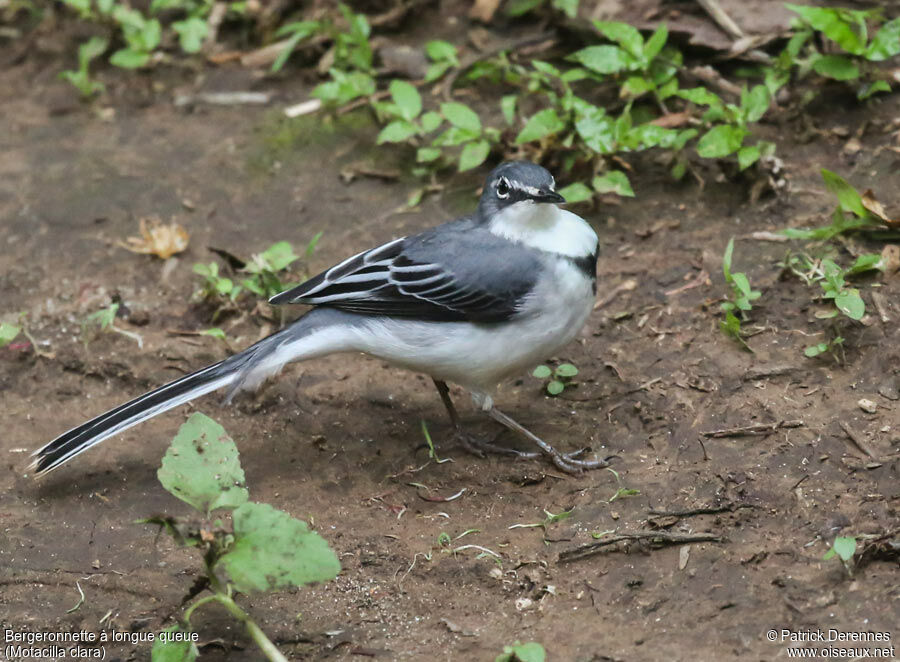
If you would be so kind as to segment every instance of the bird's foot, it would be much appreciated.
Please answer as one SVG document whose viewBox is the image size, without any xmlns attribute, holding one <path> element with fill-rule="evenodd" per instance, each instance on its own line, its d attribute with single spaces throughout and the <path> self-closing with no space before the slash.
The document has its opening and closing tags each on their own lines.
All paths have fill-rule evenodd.
<svg viewBox="0 0 900 662">
<path fill-rule="evenodd" d="M 467 433 L 461 430 L 457 430 L 454 436 L 454 440 L 467 452 L 481 458 L 488 454 L 513 456 L 517 459 L 531 459 L 541 456 L 540 452 L 528 452 L 501 446 Z"/>
</svg>

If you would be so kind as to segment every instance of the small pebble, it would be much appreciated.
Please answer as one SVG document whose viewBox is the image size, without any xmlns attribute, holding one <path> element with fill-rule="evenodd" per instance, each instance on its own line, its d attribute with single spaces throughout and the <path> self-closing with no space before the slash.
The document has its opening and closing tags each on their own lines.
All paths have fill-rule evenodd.
<svg viewBox="0 0 900 662">
<path fill-rule="evenodd" d="M 871 400 L 863 398 L 858 401 L 858 406 L 864 411 L 868 413 L 875 413 L 877 410 L 877 404 Z"/>
</svg>

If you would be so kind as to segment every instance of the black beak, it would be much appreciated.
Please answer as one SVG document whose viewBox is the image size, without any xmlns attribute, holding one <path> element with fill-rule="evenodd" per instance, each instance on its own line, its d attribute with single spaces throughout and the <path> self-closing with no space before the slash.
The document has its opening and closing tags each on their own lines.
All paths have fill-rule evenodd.
<svg viewBox="0 0 900 662">
<path fill-rule="evenodd" d="M 548 189 L 546 190 L 541 190 L 534 198 L 537 202 L 546 203 L 552 203 L 561 204 L 566 202 L 565 198 L 555 191 Z"/>
</svg>

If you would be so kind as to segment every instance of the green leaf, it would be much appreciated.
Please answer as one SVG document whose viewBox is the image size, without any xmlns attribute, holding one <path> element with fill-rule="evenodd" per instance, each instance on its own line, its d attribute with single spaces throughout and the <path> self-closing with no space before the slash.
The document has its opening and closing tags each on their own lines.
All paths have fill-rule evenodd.
<svg viewBox="0 0 900 662">
<path fill-rule="evenodd" d="M 417 150 L 417 163 L 429 163 L 435 161 L 441 156 L 442 152 L 441 148 L 429 147 L 422 147 Z"/>
<path fill-rule="evenodd" d="M 835 295 L 834 300 L 835 306 L 848 317 L 857 321 L 861 319 L 865 313 L 865 304 L 860 295 L 858 289 L 852 288 L 842 290 Z"/>
<path fill-rule="evenodd" d="M 512 125 L 515 119 L 517 100 L 517 95 L 513 94 L 509 95 L 506 95 L 501 98 L 501 111 L 506 122 L 510 126 Z"/>
<path fill-rule="evenodd" d="M 150 53 L 136 51 L 129 48 L 124 48 L 113 53 L 109 60 L 111 64 L 118 67 L 128 69 L 134 69 L 142 67 L 149 61 Z"/>
<path fill-rule="evenodd" d="M 859 255 L 852 266 L 845 273 L 852 275 L 873 270 L 884 270 L 884 266 L 881 255 L 876 253 Z"/>
<path fill-rule="evenodd" d="M 224 277 L 216 277 L 214 284 L 215 289 L 218 293 L 223 295 L 227 295 L 231 292 L 234 287 L 233 281 L 231 279 Z"/>
<path fill-rule="evenodd" d="M 515 144 L 522 144 L 527 142 L 536 141 L 563 130 L 566 125 L 553 108 L 546 108 L 533 115 L 527 122 L 525 126 L 515 139 Z"/>
<path fill-rule="evenodd" d="M 598 46 L 589 46 L 574 53 L 567 58 L 578 62 L 592 71 L 602 74 L 616 73 L 620 71 L 638 68 L 636 60 L 625 51 L 618 47 L 610 45 L 602 45 Z"/>
<path fill-rule="evenodd" d="M 595 20 L 593 23 L 594 27 L 609 40 L 617 43 L 631 55 L 635 58 L 640 58 L 643 56 L 644 44 L 643 38 L 638 30 L 627 23 Z"/>
<path fill-rule="evenodd" d="M 575 128 L 578 134 L 587 146 L 594 151 L 601 154 L 609 154 L 615 150 L 615 128 L 614 121 L 606 114 L 604 109 L 585 102 L 577 105 Z"/>
<path fill-rule="evenodd" d="M 480 133 L 467 130 L 452 126 L 436 137 L 432 142 L 432 146 L 438 147 L 445 146 L 455 146 L 479 139 Z"/>
<path fill-rule="evenodd" d="M 833 172 L 826 169 L 822 169 L 821 173 L 827 189 L 837 196 L 842 211 L 853 213 L 861 218 L 865 218 L 868 213 L 863 205 L 861 196 L 845 179 Z"/>
<path fill-rule="evenodd" d="M 865 31 L 865 20 L 866 12 L 861 12 L 844 9 L 831 9 L 819 7 L 808 7 L 789 4 L 784 4 L 788 9 L 801 15 L 806 22 L 843 48 L 847 52 L 858 55 L 864 53 L 867 37 Z"/>
<path fill-rule="evenodd" d="M 184 632 L 177 624 L 165 629 L 160 635 L 155 638 L 151 651 L 151 662 L 194 662 L 200 653 L 194 641 L 174 641 L 164 638 L 166 633 L 175 633 Z"/>
<path fill-rule="evenodd" d="M 420 119 L 422 127 L 424 133 L 430 133 L 437 129 L 443 121 L 443 117 L 438 113 L 434 111 L 429 111 L 422 115 Z"/>
<path fill-rule="evenodd" d="M 624 172 L 616 170 L 612 170 L 603 175 L 598 175 L 593 178 L 592 185 L 595 191 L 602 194 L 611 192 L 626 197 L 634 197 L 634 193 L 627 176 Z"/>
<path fill-rule="evenodd" d="M 556 376 L 561 377 L 570 378 L 575 376 L 579 373 L 577 367 L 569 363 L 562 363 L 556 368 L 555 372 Z"/>
<path fill-rule="evenodd" d="M 757 161 L 760 157 L 760 147 L 756 145 L 742 147 L 738 152 L 738 161 L 740 170 L 744 170 Z"/>
<path fill-rule="evenodd" d="M 551 369 L 545 365 L 540 365 L 533 370 L 533 376 L 540 379 L 544 379 L 550 377 L 552 373 Z"/>
<path fill-rule="evenodd" d="M 470 108 L 463 104 L 455 102 L 441 103 L 441 112 L 446 119 L 454 126 L 471 132 L 480 134 L 482 126 L 479 116 Z"/>
<path fill-rule="evenodd" d="M 405 120 L 394 120 L 382 129 L 378 135 L 376 142 L 378 144 L 382 144 L 386 142 L 396 143 L 403 142 L 418 133 L 417 127 L 411 123 Z"/>
<path fill-rule="evenodd" d="M 294 253 L 291 243 L 285 241 L 280 241 L 272 245 L 260 254 L 261 260 L 265 267 L 274 272 L 280 271 L 286 268 L 292 263 L 300 257 Z"/>
<path fill-rule="evenodd" d="M 719 158 L 727 156 L 738 150 L 741 146 L 744 138 L 748 134 L 745 129 L 735 126 L 722 124 L 715 126 L 699 139 L 696 149 L 698 154 L 704 158 Z"/>
<path fill-rule="evenodd" d="M 722 262 L 723 273 L 726 280 L 729 284 L 733 281 L 731 269 L 734 245 L 734 238 L 732 237 L 729 241 L 724 252 Z"/>
<path fill-rule="evenodd" d="M 852 558 L 855 553 L 857 545 L 855 537 L 842 537 L 836 537 L 832 547 L 836 553 L 843 561 L 847 562 Z"/>
<path fill-rule="evenodd" d="M 811 346 L 805 348 L 804 355 L 809 358 L 812 358 L 821 354 L 828 350 L 828 343 L 819 343 L 819 344 Z"/>
<path fill-rule="evenodd" d="M 427 69 L 425 77 L 425 82 L 432 82 L 441 78 L 453 65 L 453 63 L 446 61 L 432 63 Z"/>
<path fill-rule="evenodd" d="M 200 50 L 207 35 L 207 22 L 197 17 L 190 17 L 190 18 L 172 23 L 172 27 L 179 35 L 179 42 L 183 51 L 189 53 L 195 53 Z"/>
<path fill-rule="evenodd" d="M 545 0 L 512 0 L 506 5 L 505 12 L 508 16 L 516 17 L 523 15 L 533 10 L 542 4 Z"/>
<path fill-rule="evenodd" d="M 765 113 L 768 110 L 770 102 L 770 96 L 767 88 L 763 85 L 757 85 L 748 91 L 746 87 L 742 90 L 741 99 L 741 110 L 746 122 L 750 123 L 758 121 Z"/>
<path fill-rule="evenodd" d="M 5 322 L 0 324 L 0 347 L 3 347 L 9 344 L 17 337 L 21 330 L 21 326 Z"/>
<path fill-rule="evenodd" d="M 547 385 L 546 389 L 548 393 L 552 396 L 556 396 L 563 392 L 565 388 L 565 384 L 558 380 L 551 380 Z"/>
<path fill-rule="evenodd" d="M 426 43 L 425 48 L 426 55 L 433 61 L 440 61 L 444 60 L 449 61 L 458 66 L 458 61 L 457 48 L 450 42 L 442 40 L 433 40 Z"/>
<path fill-rule="evenodd" d="M 200 335 L 210 336 L 224 341 L 226 340 L 226 334 L 222 329 L 217 327 L 206 329 L 200 331 Z"/>
<path fill-rule="evenodd" d="M 193 414 L 180 428 L 165 455 L 156 476 L 166 490 L 208 516 L 211 511 L 218 508 L 235 508 L 248 500 L 244 474 L 240 465 L 236 446 L 222 426 L 210 418 L 198 412 Z"/>
<path fill-rule="evenodd" d="M 891 89 L 890 85 L 886 80 L 880 79 L 865 85 L 859 91 L 857 96 L 859 100 L 864 100 L 879 92 L 891 93 Z"/>
<path fill-rule="evenodd" d="M 696 87 L 698 88 L 681 89 L 676 92 L 675 95 L 698 105 L 703 105 L 713 107 L 723 107 L 723 101 L 719 96 L 703 87 Z"/>
<path fill-rule="evenodd" d="M 882 61 L 892 57 L 900 53 L 900 16 L 882 25 L 871 41 L 865 53 L 865 57 L 871 61 Z"/>
<path fill-rule="evenodd" d="M 495 658 L 494 662 L 546 662 L 546 653 L 542 645 L 536 642 L 531 642 L 523 644 L 517 642 L 512 646 L 504 646 L 504 652 Z"/>
<path fill-rule="evenodd" d="M 575 182 L 559 190 L 558 193 L 565 198 L 566 202 L 570 204 L 574 204 L 587 201 L 592 199 L 594 194 L 593 190 L 581 182 Z"/>
<path fill-rule="evenodd" d="M 579 0 L 552 0 L 552 5 L 554 8 L 564 12 L 568 17 L 573 19 L 577 17 L 577 15 Z"/>
<path fill-rule="evenodd" d="M 341 569 L 339 561 L 324 539 L 317 533 L 308 530 L 306 523 L 268 505 L 246 502 L 233 511 L 234 543 L 230 550 L 218 560 L 218 564 L 225 568 L 236 588 L 241 592 L 266 591 L 330 580 L 337 576 Z"/>
<path fill-rule="evenodd" d="M 108 40 L 96 36 L 79 46 L 79 61 L 87 64 L 96 57 L 103 54 L 106 50 L 108 46 Z"/>
<path fill-rule="evenodd" d="M 627 79 L 620 89 L 620 95 L 622 98 L 629 97 L 637 97 L 653 89 L 653 83 L 642 77 L 638 76 L 632 76 Z"/>
<path fill-rule="evenodd" d="M 824 55 L 814 60 L 813 67 L 817 74 L 840 81 L 853 80 L 860 78 L 860 72 L 858 67 L 852 60 L 845 56 L 837 55 Z"/>
<path fill-rule="evenodd" d="M 400 111 L 401 117 L 410 121 L 419 115 L 422 109 L 422 102 L 421 97 L 416 87 L 408 82 L 397 79 L 395 79 L 390 83 L 389 90 L 394 102 Z"/>
<path fill-rule="evenodd" d="M 646 62 L 648 63 L 659 54 L 667 41 L 668 32 L 666 23 L 661 23 L 657 29 L 647 41 L 643 50 L 643 56 Z"/>
<path fill-rule="evenodd" d="M 458 167 L 460 172 L 466 171 L 474 168 L 482 164 L 488 157 L 491 147 L 487 140 L 479 140 L 479 141 L 467 143 L 463 148 L 460 155 Z"/>
</svg>

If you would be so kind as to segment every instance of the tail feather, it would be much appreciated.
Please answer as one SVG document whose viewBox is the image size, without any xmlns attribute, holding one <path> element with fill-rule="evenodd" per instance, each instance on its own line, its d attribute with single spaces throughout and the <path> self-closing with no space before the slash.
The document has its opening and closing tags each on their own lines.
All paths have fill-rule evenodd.
<svg viewBox="0 0 900 662">
<path fill-rule="evenodd" d="M 35 459 L 31 466 L 37 474 L 49 473 L 74 457 L 112 436 L 167 410 L 206 394 L 234 381 L 238 374 L 233 370 L 224 369 L 223 361 L 178 379 L 134 399 L 67 431 L 35 452 Z"/>
<path fill-rule="evenodd" d="M 52 471 L 74 457 L 112 436 L 159 414 L 215 390 L 230 385 L 226 402 L 239 390 L 256 388 L 267 377 L 279 372 L 285 363 L 321 356 L 337 351 L 346 351 L 355 348 L 350 334 L 339 332 L 354 326 L 359 321 L 356 315 L 323 307 L 314 309 L 288 326 L 225 360 L 185 376 L 136 398 L 88 421 L 66 432 L 36 451 L 30 468 L 38 475 Z"/>
</svg>

